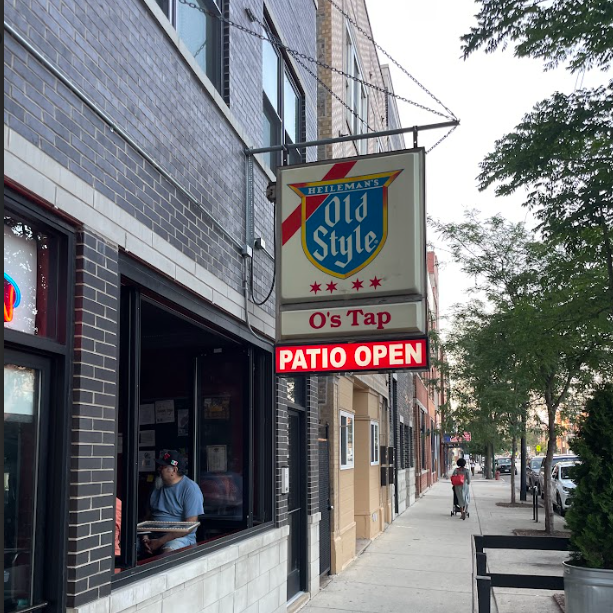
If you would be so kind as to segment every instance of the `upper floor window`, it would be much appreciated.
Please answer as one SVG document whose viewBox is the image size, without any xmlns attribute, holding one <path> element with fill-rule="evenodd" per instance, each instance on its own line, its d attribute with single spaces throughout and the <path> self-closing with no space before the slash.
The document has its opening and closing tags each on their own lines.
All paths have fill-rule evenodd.
<svg viewBox="0 0 613 613">
<path fill-rule="evenodd" d="M 368 99 L 365 88 L 361 81 L 363 81 L 363 72 L 361 68 L 358 52 L 350 31 L 346 29 L 346 57 L 345 72 L 351 76 L 346 78 L 346 91 L 345 100 L 348 107 L 347 112 L 347 122 L 350 132 L 354 135 L 365 134 L 367 131 L 368 109 Z M 364 140 L 355 141 L 356 149 L 359 154 L 367 153 L 367 142 L 365 138 Z"/>
<path fill-rule="evenodd" d="M 303 100 L 303 96 L 297 84 L 297 80 L 292 73 L 287 61 L 277 48 L 267 40 L 262 40 L 263 106 L 263 147 L 287 144 L 292 144 L 300 141 L 302 132 L 301 119 Z M 274 172 L 281 160 L 281 155 L 277 152 L 271 152 L 265 156 L 270 167 Z M 298 150 L 292 148 L 288 154 L 288 163 L 293 164 L 301 163 L 302 159 Z M 272 29 L 267 25 L 264 34 L 271 39 L 277 38 Z"/>
<path fill-rule="evenodd" d="M 222 13 L 222 6 L 223 0 L 156 0 L 158 5 L 176 29 L 179 36 L 194 57 L 197 63 L 211 81 L 217 90 L 221 92 L 222 72 L 222 39 L 221 22 L 218 18 Z"/>
</svg>

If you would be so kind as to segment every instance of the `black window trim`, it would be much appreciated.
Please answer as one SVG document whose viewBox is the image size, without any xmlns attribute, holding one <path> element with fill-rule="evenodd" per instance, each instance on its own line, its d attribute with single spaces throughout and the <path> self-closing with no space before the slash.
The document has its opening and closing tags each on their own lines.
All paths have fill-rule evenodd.
<svg viewBox="0 0 613 613">
<path fill-rule="evenodd" d="M 123 252 L 119 252 L 119 268 L 120 278 L 136 284 L 136 290 L 142 295 L 142 299 L 155 304 L 170 311 L 174 314 L 208 330 L 213 334 L 234 341 L 239 345 L 246 344 L 259 349 L 259 354 L 270 353 L 270 375 L 273 369 L 274 357 L 272 346 L 260 340 L 232 319 L 196 297 L 159 273 L 155 272 Z M 253 537 L 277 527 L 278 521 L 274 487 L 270 487 L 268 493 L 272 519 L 263 523 L 177 553 L 167 556 L 144 565 L 127 568 L 116 574 L 111 570 L 111 589 L 115 590 L 173 567 L 178 564 L 202 557 L 230 545 Z M 258 381 L 260 400 L 264 400 L 266 395 L 271 405 L 271 416 L 268 435 L 271 442 L 271 467 L 270 482 L 274 482 L 277 458 L 274 452 L 277 446 L 275 420 L 276 410 L 274 404 L 274 377 L 270 376 L 268 385 L 262 372 L 262 380 Z M 155 295 L 179 306 L 181 310 L 172 307 L 156 300 Z M 247 492 L 250 512 L 252 507 L 253 491 Z M 138 448 L 136 434 L 132 431 L 133 443 Z M 251 426 L 254 418 L 250 413 Z M 202 322 L 199 317 L 207 321 Z"/>
<path fill-rule="evenodd" d="M 209 75 L 205 70 L 200 67 L 214 88 L 220 95 L 224 96 L 224 101 L 229 105 L 229 101 L 225 98 L 228 91 L 227 57 L 226 54 L 228 47 L 226 43 L 226 38 L 229 32 L 224 26 L 225 22 L 220 21 L 215 43 L 217 49 L 218 57 L 216 63 L 214 76 Z M 166 0 L 166 8 L 162 7 L 159 0 L 153 0 L 169 22 L 179 38 L 182 40 L 177 28 L 176 18 L 177 12 L 176 7 L 180 0 Z M 221 17 L 225 15 L 227 0 L 202 0 L 208 11 Z M 194 57 L 191 52 L 189 56 Z M 196 2 L 199 0 L 192 0 Z"/>
<path fill-rule="evenodd" d="M 286 73 L 291 84 L 296 91 L 299 99 L 298 118 L 298 137 L 300 142 L 306 140 L 305 118 L 306 98 L 304 89 L 287 53 L 271 43 L 273 49 L 278 59 L 278 77 L 277 82 L 278 100 L 276 101 L 279 106 L 280 113 L 273 107 L 262 87 L 263 108 L 273 113 L 279 121 L 279 132 L 277 136 L 280 142 L 272 143 L 273 145 L 286 144 L 286 128 L 284 119 L 285 109 L 284 82 Z M 281 40 L 277 30 L 273 24 L 273 18 L 264 6 L 264 20 L 265 33 L 269 38 Z M 289 156 L 288 151 L 284 151 L 281 158 L 279 152 L 271 152 L 270 157 L 274 162 L 274 167 L 270 169 L 275 173 L 277 167 L 281 165 L 287 165 Z M 303 163 L 305 159 L 305 150 L 294 149 L 301 161 L 292 161 L 291 163 Z"/>
<path fill-rule="evenodd" d="M 46 457 L 48 481 L 47 485 L 46 518 L 50 525 L 54 525 L 58 529 L 45 531 L 45 572 L 43 578 L 43 594 L 57 610 L 66 610 L 66 598 L 69 508 L 68 493 L 70 462 L 70 439 L 72 395 L 74 320 L 74 293 L 76 281 L 76 228 L 55 216 L 38 203 L 5 184 L 4 193 L 4 213 L 12 213 L 22 219 L 47 228 L 58 238 L 58 257 L 56 263 L 60 288 L 58 287 L 56 321 L 58 326 L 64 326 L 64 337 L 63 342 L 14 330 L 4 329 L 4 349 L 48 358 L 51 364 L 53 378 L 49 403 L 57 407 L 57 420 L 49 420 L 46 434 L 54 443 L 49 445 Z"/>
</svg>

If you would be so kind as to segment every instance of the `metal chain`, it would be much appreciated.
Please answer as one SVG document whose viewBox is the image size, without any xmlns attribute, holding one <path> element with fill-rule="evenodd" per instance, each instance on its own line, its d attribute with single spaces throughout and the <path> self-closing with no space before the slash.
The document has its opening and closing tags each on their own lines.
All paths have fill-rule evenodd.
<svg viewBox="0 0 613 613">
<path fill-rule="evenodd" d="M 403 97 L 384 88 L 358 78 L 344 71 L 291 48 L 279 41 L 271 40 L 271 38 L 244 26 L 221 15 L 216 14 L 193 3 L 188 0 L 178 0 L 180 3 L 197 10 L 243 32 L 262 40 L 270 43 L 274 46 L 284 51 L 293 57 L 301 59 L 352 80 L 364 86 L 416 107 L 447 119 L 458 119 L 450 112 L 451 116 Z"/>
<path fill-rule="evenodd" d="M 439 104 L 450 114 L 449 118 L 457 120 L 457 116 L 421 83 L 413 76 L 409 72 L 375 41 L 373 37 L 363 28 L 346 12 L 333 0 L 328 0 L 328 2 L 348 20 L 353 26 L 357 30 L 364 36 L 398 68 L 435 101 Z"/>
<path fill-rule="evenodd" d="M 426 153 L 429 153 L 442 142 L 447 138 L 451 135 L 450 134 L 459 126 L 456 126 L 458 125 L 454 126 L 443 136 L 431 147 L 427 150 L 426 149 Z"/>
<path fill-rule="evenodd" d="M 346 108 L 360 123 L 365 126 L 367 131 L 374 132 L 376 131 L 352 108 L 336 93 L 312 71 L 299 59 L 296 58 L 296 62 L 303 67 L 305 71 L 315 78 L 318 83 L 331 95 L 340 102 L 342 106 Z"/>
</svg>

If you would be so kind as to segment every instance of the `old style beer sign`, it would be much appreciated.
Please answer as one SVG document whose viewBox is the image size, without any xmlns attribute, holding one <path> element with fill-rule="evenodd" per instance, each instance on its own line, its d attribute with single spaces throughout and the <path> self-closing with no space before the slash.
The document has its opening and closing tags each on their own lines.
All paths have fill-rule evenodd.
<svg viewBox="0 0 613 613">
<path fill-rule="evenodd" d="M 354 349 L 373 342 L 393 343 L 423 337 L 426 333 L 425 207 L 424 202 L 424 150 L 416 149 L 407 151 L 278 168 L 277 245 L 277 296 L 278 306 L 277 339 L 279 345 L 325 343 L 358 343 Z M 424 368 L 428 359 L 424 350 L 423 361 L 413 357 L 402 362 L 378 360 L 365 361 L 368 352 L 362 349 L 355 364 L 349 358 L 342 367 L 317 363 L 305 370 L 297 352 L 298 360 L 288 359 L 287 346 L 282 356 L 278 353 L 277 372 L 298 372 Z"/>
</svg>

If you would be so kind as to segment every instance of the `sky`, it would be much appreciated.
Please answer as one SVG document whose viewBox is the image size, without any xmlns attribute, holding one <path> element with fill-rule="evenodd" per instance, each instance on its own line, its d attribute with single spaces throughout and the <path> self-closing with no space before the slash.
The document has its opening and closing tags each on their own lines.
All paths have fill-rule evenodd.
<svg viewBox="0 0 613 613">
<path fill-rule="evenodd" d="M 557 91 L 570 93 L 577 87 L 596 86 L 607 82 L 607 76 L 598 70 L 577 76 L 560 67 L 546 73 L 541 61 L 514 58 L 512 48 L 490 54 L 478 50 L 466 60 L 462 60 L 460 37 L 476 24 L 477 4 L 472 0 L 366 0 L 374 39 L 400 64 L 459 118 L 461 125 L 426 157 L 426 206 L 428 215 L 443 222 L 460 221 L 467 209 L 479 209 L 485 218 L 500 213 L 513 222 L 525 221 L 531 228 L 537 224 L 523 204 L 521 193 L 498 199 L 491 189 L 478 193 L 476 179 L 481 161 L 494 147 L 495 141 L 511 131 L 534 105 Z M 443 242 L 429 228 L 428 241 L 433 243 L 439 262 L 439 293 L 442 329 L 448 327 L 453 305 L 466 301 L 472 281 L 452 262 Z M 437 104 L 379 52 L 381 64 L 390 64 L 394 89 L 397 94 L 421 104 L 441 110 Z M 447 120 L 399 101 L 398 106 L 403 127 L 441 122 Z M 430 147 L 444 134 L 445 129 L 419 133 L 419 146 Z M 408 147 L 413 144 L 410 133 L 405 138 Z"/>
</svg>

